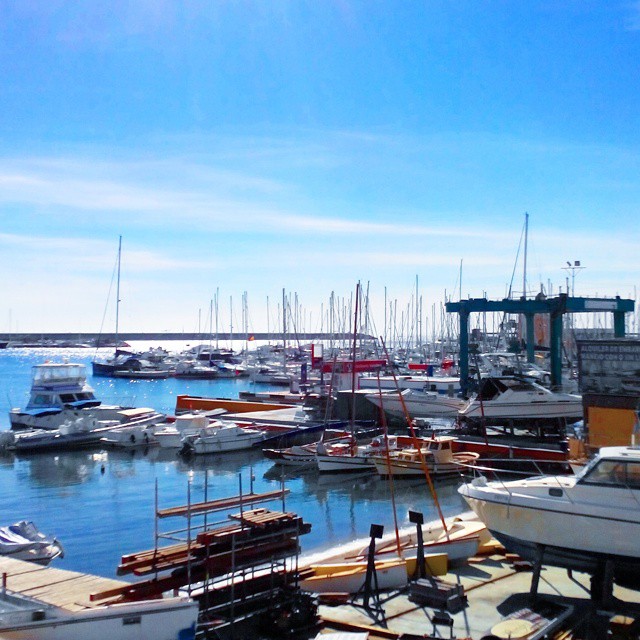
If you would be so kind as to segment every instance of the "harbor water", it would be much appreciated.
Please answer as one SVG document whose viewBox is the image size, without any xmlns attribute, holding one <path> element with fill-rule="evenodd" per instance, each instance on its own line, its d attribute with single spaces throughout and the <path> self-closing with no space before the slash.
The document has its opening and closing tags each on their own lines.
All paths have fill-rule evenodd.
<svg viewBox="0 0 640 640">
<path fill-rule="evenodd" d="M 320 475 L 316 470 L 282 470 L 264 458 L 260 449 L 182 459 L 175 451 L 156 448 L 133 451 L 100 447 L 80 451 L 14 455 L 9 453 L 0 455 L 0 526 L 25 519 L 33 521 L 41 531 L 57 537 L 64 546 L 66 556 L 55 563 L 59 568 L 113 577 L 122 555 L 155 546 L 155 488 L 157 484 L 159 508 L 186 504 L 189 491 L 193 502 L 203 500 L 206 488 L 208 499 L 235 496 L 240 490 L 262 492 L 277 490 L 283 481 L 290 492 L 286 497 L 285 509 L 296 513 L 313 526 L 311 532 L 301 538 L 302 553 L 313 552 L 368 536 L 371 524 L 382 524 L 388 534 L 394 527 L 390 482 L 373 474 Z M 91 377 L 91 362 L 96 356 L 94 349 L 0 349 L 0 430 L 9 429 L 9 408 L 25 406 L 29 396 L 32 366 L 46 361 L 86 363 L 89 383 L 103 403 L 150 407 L 173 415 L 177 394 L 237 398 L 240 391 L 270 390 L 245 378 L 213 380 L 130 380 Z M 407 527 L 409 510 L 423 512 L 426 522 L 439 517 L 424 479 L 395 481 L 394 493 L 398 526 Z M 457 490 L 460 480 L 450 479 L 436 484 L 440 505 L 446 517 L 465 510 Z M 164 343 L 163 347 L 173 350 L 182 347 Z M 282 503 L 273 503 L 272 508 L 281 509 Z"/>
</svg>

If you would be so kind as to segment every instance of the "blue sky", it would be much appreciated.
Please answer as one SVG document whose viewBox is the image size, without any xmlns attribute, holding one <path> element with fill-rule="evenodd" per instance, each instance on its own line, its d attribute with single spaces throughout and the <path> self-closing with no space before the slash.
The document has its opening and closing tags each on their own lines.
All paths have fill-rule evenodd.
<svg viewBox="0 0 640 640">
<path fill-rule="evenodd" d="M 221 323 L 227 325 L 231 297 L 238 328 L 242 294 L 247 291 L 251 331 L 274 327 L 282 289 L 296 294 L 307 315 L 305 329 L 318 330 L 330 293 L 349 298 L 358 281 L 368 285 L 378 328 L 382 325 L 384 294 L 403 308 L 409 303 L 417 275 L 425 312 L 448 296 L 503 297 L 512 277 L 526 211 L 529 215 L 528 290 L 566 288 L 566 261 L 580 260 L 576 294 L 634 297 L 640 274 L 638 212 L 640 195 L 640 2 L 570 1 L 259 0 L 206 2 L 173 0 L 0 1 L 0 266 L 3 276 L 1 331 L 99 331 L 107 301 L 119 236 L 123 235 L 121 330 L 194 331 L 217 289 L 221 296 Z M 522 291 L 522 251 L 514 288 Z"/>
</svg>

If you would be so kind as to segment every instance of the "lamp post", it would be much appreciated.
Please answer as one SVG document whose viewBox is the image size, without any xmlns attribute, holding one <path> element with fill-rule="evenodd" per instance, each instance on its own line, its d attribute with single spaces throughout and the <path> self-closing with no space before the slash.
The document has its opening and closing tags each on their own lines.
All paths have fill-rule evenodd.
<svg viewBox="0 0 640 640">
<path fill-rule="evenodd" d="M 571 289 L 570 294 L 573 298 L 575 295 L 575 280 L 576 272 L 585 268 L 586 267 L 581 266 L 581 262 L 576 260 L 573 263 L 569 261 L 566 262 L 567 266 L 563 267 L 564 270 L 571 273 Z M 567 294 L 569 294 L 568 277 L 567 278 Z"/>
</svg>

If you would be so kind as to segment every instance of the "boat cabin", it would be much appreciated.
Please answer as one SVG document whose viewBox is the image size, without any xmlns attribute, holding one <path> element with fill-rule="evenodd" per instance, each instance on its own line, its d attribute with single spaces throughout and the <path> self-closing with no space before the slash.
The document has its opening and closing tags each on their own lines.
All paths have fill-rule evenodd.
<svg viewBox="0 0 640 640">
<path fill-rule="evenodd" d="M 488 377 L 482 379 L 478 393 L 475 399 L 484 402 L 491 401 L 508 391 L 519 392 L 525 392 L 531 394 L 545 395 L 545 390 L 530 383 L 517 378 L 501 377 Z"/>
<path fill-rule="evenodd" d="M 102 403 L 96 399 L 92 389 L 86 383 L 86 366 L 81 364 L 46 364 L 33 366 L 31 394 L 26 410 L 36 410 L 54 408 L 81 408 L 98 406 Z"/>
<path fill-rule="evenodd" d="M 610 487 L 617 487 L 627 489 L 640 490 L 640 449 L 629 447 L 615 450 L 620 453 L 610 457 L 605 454 L 601 454 L 588 464 L 579 476 L 579 485 L 596 485 Z"/>
</svg>

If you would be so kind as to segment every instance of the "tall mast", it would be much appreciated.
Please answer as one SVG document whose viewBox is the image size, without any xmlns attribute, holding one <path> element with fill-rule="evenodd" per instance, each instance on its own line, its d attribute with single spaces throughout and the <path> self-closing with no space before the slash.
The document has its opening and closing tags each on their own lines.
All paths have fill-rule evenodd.
<svg viewBox="0 0 640 640">
<path fill-rule="evenodd" d="M 122 236 L 119 236 L 118 258 L 117 261 L 117 277 L 116 300 L 116 310 L 115 333 L 115 348 L 117 352 L 119 340 L 119 315 L 120 293 L 120 279 L 121 257 Z"/>
<path fill-rule="evenodd" d="M 358 281 L 356 289 L 354 321 L 353 345 L 352 360 L 352 379 L 351 383 L 352 391 L 351 429 L 353 434 L 355 420 L 356 398 L 355 388 L 356 378 L 356 350 L 357 346 L 358 322 L 358 308 L 360 284 Z"/>
</svg>

